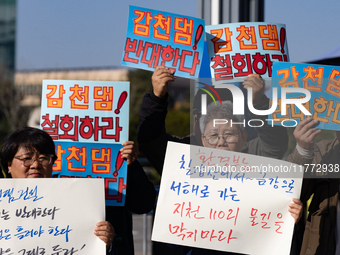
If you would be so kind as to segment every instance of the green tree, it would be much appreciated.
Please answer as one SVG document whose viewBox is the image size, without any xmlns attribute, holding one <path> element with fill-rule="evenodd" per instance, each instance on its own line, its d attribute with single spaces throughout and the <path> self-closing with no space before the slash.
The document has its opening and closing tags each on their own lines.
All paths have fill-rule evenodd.
<svg viewBox="0 0 340 255">
<path fill-rule="evenodd" d="M 168 114 L 166 120 L 166 129 L 168 133 L 179 136 L 187 136 L 190 132 L 190 120 L 189 87 L 183 89 L 181 96 L 177 91 L 172 90 L 170 84 L 169 95 L 169 105 Z M 129 71 L 128 78 L 130 82 L 130 96 L 129 139 L 136 142 L 137 140 L 138 125 L 139 115 L 144 94 L 152 90 L 152 86 L 151 82 L 152 72 L 138 69 Z"/>
<path fill-rule="evenodd" d="M 24 94 L 14 86 L 11 81 L 7 80 L 2 80 L 0 83 L 0 111 L 1 115 L 0 126 L 0 137 L 12 132 L 19 127 L 22 127 L 27 125 L 28 116 L 30 108 L 21 106 L 20 103 L 24 96 Z"/>
<path fill-rule="evenodd" d="M 138 123 L 139 117 L 139 113 L 141 106 L 144 94 L 147 92 L 151 91 L 152 86 L 151 85 L 151 80 L 152 72 L 144 70 L 138 69 L 130 70 L 128 74 L 128 79 L 130 83 L 130 94 L 129 127 L 129 139 L 137 143 Z"/>
</svg>

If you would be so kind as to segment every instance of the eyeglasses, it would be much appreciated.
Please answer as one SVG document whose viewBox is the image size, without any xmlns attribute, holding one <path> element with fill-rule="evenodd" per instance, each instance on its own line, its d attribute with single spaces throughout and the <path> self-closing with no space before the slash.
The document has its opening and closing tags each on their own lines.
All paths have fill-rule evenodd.
<svg viewBox="0 0 340 255">
<path fill-rule="evenodd" d="M 36 161 L 43 166 L 47 166 L 52 163 L 53 155 L 49 154 L 39 154 L 37 158 L 33 158 L 32 155 L 28 154 L 24 154 L 22 155 L 13 157 L 15 158 L 21 161 L 22 161 L 22 165 L 27 167 L 31 166 L 34 162 L 35 161 Z"/>
<path fill-rule="evenodd" d="M 230 143 L 237 142 L 239 133 L 229 132 L 220 135 L 216 133 L 209 133 L 205 136 L 203 136 L 207 141 L 210 145 L 216 145 L 221 137 L 223 138 L 225 142 Z"/>
</svg>

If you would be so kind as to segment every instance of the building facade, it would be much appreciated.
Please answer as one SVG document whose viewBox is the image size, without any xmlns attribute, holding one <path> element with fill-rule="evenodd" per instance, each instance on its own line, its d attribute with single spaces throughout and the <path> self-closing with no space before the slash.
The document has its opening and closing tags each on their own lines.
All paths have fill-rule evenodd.
<svg viewBox="0 0 340 255">
<path fill-rule="evenodd" d="M 15 68 L 15 45 L 16 23 L 16 0 L 0 0 L 0 78 L 3 80 L 8 80 L 13 81 Z"/>
</svg>

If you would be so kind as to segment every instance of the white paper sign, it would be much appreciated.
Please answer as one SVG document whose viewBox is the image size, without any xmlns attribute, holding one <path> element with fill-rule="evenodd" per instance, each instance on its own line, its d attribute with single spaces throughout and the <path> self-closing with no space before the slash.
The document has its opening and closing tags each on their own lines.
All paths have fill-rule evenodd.
<svg viewBox="0 0 340 255">
<path fill-rule="evenodd" d="M 169 142 L 164 165 L 152 236 L 152 240 L 168 243 L 224 251 L 228 251 L 249 254 L 289 254 L 294 224 L 294 220 L 288 211 L 288 205 L 294 197 L 299 199 L 303 173 L 299 166 L 283 161 L 247 154 Z M 204 166 L 216 164 L 217 161 L 224 166 L 237 165 L 239 170 L 242 166 L 245 171 L 233 172 L 222 171 L 213 174 L 204 170 Z M 286 174 L 281 176 L 278 171 L 295 171 L 295 174 Z M 261 166 L 262 171 L 250 174 L 249 169 L 255 170 Z M 193 177 L 193 169 L 196 169 L 196 178 Z M 201 163 L 198 169 L 196 163 Z M 202 173 L 197 174 L 200 168 Z"/>
<path fill-rule="evenodd" d="M 102 179 L 0 179 L 0 254 L 26 255 L 29 254 L 76 254 L 80 255 L 99 254 L 106 255 L 106 248 L 104 242 L 94 235 L 94 229 L 97 222 L 105 220 L 104 183 Z"/>
</svg>

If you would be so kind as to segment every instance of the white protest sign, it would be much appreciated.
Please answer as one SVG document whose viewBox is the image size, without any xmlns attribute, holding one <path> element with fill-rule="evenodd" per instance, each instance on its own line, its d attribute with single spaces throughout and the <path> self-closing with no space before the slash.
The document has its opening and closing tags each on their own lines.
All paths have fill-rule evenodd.
<svg viewBox="0 0 340 255">
<path fill-rule="evenodd" d="M 76 254 L 80 255 L 97 254 L 106 254 L 106 248 L 104 242 L 94 235 L 94 229 L 97 222 L 105 220 L 105 216 L 104 183 L 102 179 L 49 179 L 0 179 L 0 254 L 26 255 L 29 254 Z"/>
<path fill-rule="evenodd" d="M 228 251 L 249 254 L 289 254 L 294 224 L 294 220 L 288 211 L 288 205 L 294 197 L 299 199 L 303 173 L 299 166 L 283 161 L 247 154 L 169 142 L 167 148 L 152 236 L 152 240 L 168 243 L 224 251 Z M 238 165 L 238 172 L 227 171 L 228 168 L 212 175 L 212 171 L 206 171 L 203 165 L 216 165 L 215 159 L 223 165 Z M 290 175 L 286 173 L 283 178 L 278 172 L 286 170 L 296 172 Z M 250 169 L 257 171 L 250 174 Z M 195 172 L 200 174 L 193 177 Z M 201 162 L 198 168 L 196 163 Z M 262 172 L 258 171 L 261 165 Z"/>
</svg>

